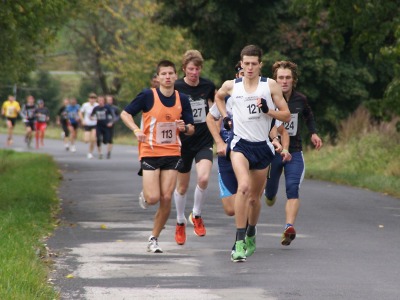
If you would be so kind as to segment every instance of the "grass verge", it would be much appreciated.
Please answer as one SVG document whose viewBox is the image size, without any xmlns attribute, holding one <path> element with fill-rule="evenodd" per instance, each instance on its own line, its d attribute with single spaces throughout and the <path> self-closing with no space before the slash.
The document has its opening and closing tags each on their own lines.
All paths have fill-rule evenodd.
<svg viewBox="0 0 400 300">
<path fill-rule="evenodd" d="M 58 200 L 56 190 L 59 180 L 59 175 L 56 164 L 50 156 L 26 153 L 19 153 L 7 150 L 0 150 L 0 266 L 0 299 L 57 299 L 57 293 L 48 283 L 48 265 L 43 258 L 45 251 L 44 240 L 53 229 L 55 221 L 53 217 L 58 205 Z"/>
<path fill-rule="evenodd" d="M 383 122 L 375 125 L 371 120 L 368 112 L 364 109 L 360 108 L 347 120 L 341 122 L 339 129 L 339 136 L 341 137 L 336 145 L 328 145 L 323 147 L 320 151 L 310 150 L 306 150 L 304 154 L 306 163 L 306 174 L 307 178 L 329 181 L 368 189 L 373 191 L 391 195 L 400 198 L 400 149 L 400 134 L 396 129 L 396 124 L 399 118 L 395 118 L 390 122 Z"/>
</svg>

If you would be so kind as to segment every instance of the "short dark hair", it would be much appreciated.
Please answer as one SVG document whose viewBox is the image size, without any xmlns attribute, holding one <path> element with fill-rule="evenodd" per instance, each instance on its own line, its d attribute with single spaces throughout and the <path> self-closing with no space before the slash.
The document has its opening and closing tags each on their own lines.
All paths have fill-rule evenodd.
<svg viewBox="0 0 400 300">
<path fill-rule="evenodd" d="M 287 61 L 278 61 L 274 63 L 272 67 L 273 79 L 276 80 L 277 78 L 277 73 L 278 69 L 290 69 L 292 73 L 293 81 L 293 87 L 297 87 L 296 86 L 298 79 L 298 73 L 297 64 L 293 63 L 295 62 Z"/>
<path fill-rule="evenodd" d="M 242 50 L 240 56 L 240 57 L 243 62 L 243 57 L 246 56 L 257 56 L 260 63 L 263 55 L 263 52 L 261 48 L 255 45 L 246 45 Z"/>
<path fill-rule="evenodd" d="M 236 65 L 235 66 L 235 74 L 237 74 L 243 69 L 241 65 L 241 61 L 238 61 Z"/>
<path fill-rule="evenodd" d="M 175 73 L 176 73 L 176 69 L 175 65 L 172 61 L 168 60 L 161 60 L 157 65 L 156 72 L 158 76 L 161 67 L 171 67 L 173 68 Z"/>
</svg>

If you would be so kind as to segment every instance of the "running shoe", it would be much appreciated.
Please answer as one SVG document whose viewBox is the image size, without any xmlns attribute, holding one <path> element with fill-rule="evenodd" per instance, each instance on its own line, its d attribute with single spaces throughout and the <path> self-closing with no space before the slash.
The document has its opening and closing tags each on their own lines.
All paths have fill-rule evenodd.
<svg viewBox="0 0 400 300">
<path fill-rule="evenodd" d="M 236 262 L 242 262 L 246 261 L 246 249 L 245 251 L 246 246 L 245 242 L 242 240 L 238 241 L 236 241 L 235 246 L 235 250 L 231 252 L 231 261 Z"/>
<path fill-rule="evenodd" d="M 143 191 L 141 191 L 138 198 L 139 200 L 139 204 L 142 209 L 147 209 L 148 207 L 149 206 L 144 197 Z"/>
<path fill-rule="evenodd" d="M 111 157 L 111 152 L 107 152 L 107 159 L 110 159 Z"/>
<path fill-rule="evenodd" d="M 88 153 L 87 156 L 88 159 L 92 159 L 93 157 L 92 153 Z"/>
<path fill-rule="evenodd" d="M 251 237 L 247 236 L 245 237 L 246 251 L 246 257 L 252 256 L 256 249 L 256 237 L 255 235 Z"/>
<path fill-rule="evenodd" d="M 265 201 L 268 207 L 269 206 L 273 206 L 275 204 L 276 200 L 276 194 L 273 198 L 272 196 L 272 199 L 269 199 L 266 195 L 265 197 Z"/>
<path fill-rule="evenodd" d="M 161 253 L 163 252 L 161 248 L 159 247 L 157 238 L 155 237 L 151 237 L 148 242 L 147 251 L 148 252 L 157 253 Z"/>
<path fill-rule="evenodd" d="M 65 144 L 64 147 L 65 145 L 65 150 L 68 151 L 69 151 L 70 147 L 69 149 L 69 144 Z"/>
<path fill-rule="evenodd" d="M 282 237 L 281 244 L 285 246 L 289 246 L 293 240 L 294 240 L 296 236 L 296 232 L 293 226 L 288 226 L 284 231 L 282 235 Z"/>
<path fill-rule="evenodd" d="M 71 145 L 70 150 L 72 152 L 76 152 L 76 148 L 75 145 Z"/>
<path fill-rule="evenodd" d="M 189 216 L 189 219 L 191 223 L 194 227 L 194 233 L 198 236 L 205 236 L 206 234 L 206 229 L 204 225 L 203 218 L 202 220 L 201 216 L 197 216 L 193 217 L 193 213 L 192 212 Z"/>
<path fill-rule="evenodd" d="M 186 228 L 186 224 L 184 223 L 181 224 L 177 223 L 176 226 L 175 237 L 175 241 L 176 241 L 178 245 L 184 245 L 186 240 L 186 234 L 185 230 Z"/>
</svg>

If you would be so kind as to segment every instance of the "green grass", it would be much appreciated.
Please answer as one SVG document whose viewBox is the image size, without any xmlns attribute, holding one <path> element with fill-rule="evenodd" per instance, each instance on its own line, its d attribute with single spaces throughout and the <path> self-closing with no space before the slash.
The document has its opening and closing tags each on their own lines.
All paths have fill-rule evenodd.
<svg viewBox="0 0 400 300">
<path fill-rule="evenodd" d="M 369 114 L 363 110 L 355 112 L 348 120 L 343 121 L 340 127 L 339 134 L 341 138 L 336 145 L 329 145 L 325 146 L 319 151 L 309 149 L 305 151 L 306 171 L 307 178 L 329 181 L 368 189 L 374 191 L 394 196 L 400 199 L 400 134 L 396 130 L 396 124 L 398 119 L 394 118 L 391 122 L 375 124 L 369 119 Z"/>
<path fill-rule="evenodd" d="M 56 191 L 59 181 L 59 175 L 56 164 L 50 156 L 26 153 L 19 153 L 7 150 L 0 150 L 0 267 L 0 299 L 52 299 L 57 298 L 57 294 L 47 281 L 49 268 L 44 243 L 47 236 L 53 231 L 55 222 L 54 216 L 59 204 Z"/>
</svg>

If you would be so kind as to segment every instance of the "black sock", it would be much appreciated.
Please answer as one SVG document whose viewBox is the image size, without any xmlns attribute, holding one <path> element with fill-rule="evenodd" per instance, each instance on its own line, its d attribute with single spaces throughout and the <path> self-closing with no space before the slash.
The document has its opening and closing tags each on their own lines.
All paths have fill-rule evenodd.
<svg viewBox="0 0 400 300">
<path fill-rule="evenodd" d="M 255 235 L 256 233 L 256 226 L 254 225 L 255 226 L 251 225 L 248 225 L 247 232 L 247 236 L 251 237 Z"/>
<path fill-rule="evenodd" d="M 236 241 L 243 240 L 244 242 L 246 233 L 246 228 L 237 228 Z"/>
</svg>

